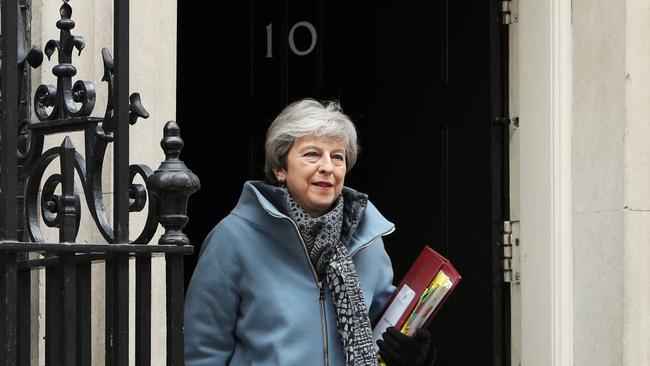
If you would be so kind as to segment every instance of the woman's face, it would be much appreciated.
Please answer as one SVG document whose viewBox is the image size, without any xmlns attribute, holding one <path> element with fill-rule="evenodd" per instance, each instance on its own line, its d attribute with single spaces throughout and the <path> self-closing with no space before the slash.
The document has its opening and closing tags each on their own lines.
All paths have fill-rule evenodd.
<svg viewBox="0 0 650 366">
<path fill-rule="evenodd" d="M 298 204 L 309 214 L 313 217 L 317 217 L 325 213 L 340 194 L 343 187 L 346 170 L 346 153 L 343 141 L 326 137 L 310 136 L 297 138 L 287 155 L 287 168 L 277 170 L 276 175 L 280 181 L 285 180 L 288 189 Z"/>
</svg>

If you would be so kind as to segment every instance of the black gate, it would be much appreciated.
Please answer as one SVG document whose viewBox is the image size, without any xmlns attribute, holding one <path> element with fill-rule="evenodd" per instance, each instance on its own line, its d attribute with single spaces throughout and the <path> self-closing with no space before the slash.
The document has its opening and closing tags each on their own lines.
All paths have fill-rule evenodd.
<svg viewBox="0 0 650 366">
<path fill-rule="evenodd" d="M 200 187 L 198 179 L 178 158 L 183 145 L 177 124 L 171 120 L 165 125 L 162 146 L 167 158 L 156 172 L 144 164 L 129 165 L 129 125 L 148 116 L 137 93 L 129 94 L 129 0 L 114 0 L 114 59 L 105 47 L 102 52 L 108 100 L 103 118 L 91 117 L 95 102 L 94 83 L 80 80 L 71 82 L 77 71 L 72 62 L 72 51 L 81 52 L 85 45 L 84 38 L 71 33 L 75 25 L 69 0 L 63 0 L 56 26 L 60 31 L 60 39 L 46 42 L 44 53 L 49 58 L 56 53 L 59 63 L 52 68 L 58 85 L 40 85 L 33 95 L 33 113 L 37 120 L 28 119 L 23 103 L 25 67 L 40 67 L 43 55 L 39 49 L 26 47 L 24 22 L 18 0 L 0 0 L 2 46 L 0 131 L 0 366 L 30 365 L 30 315 L 31 271 L 44 270 L 46 274 L 45 353 L 46 365 L 91 365 L 91 262 L 104 262 L 106 270 L 105 317 L 106 365 L 128 365 L 129 328 L 134 325 L 136 337 L 136 365 L 149 365 L 151 360 L 151 259 L 154 254 L 164 255 L 166 260 L 167 310 L 167 365 L 183 365 L 183 257 L 194 250 L 182 230 L 187 221 L 187 197 Z M 107 244 L 74 244 L 80 226 L 81 199 L 85 199 L 90 215 Z M 112 226 L 103 201 L 102 172 L 106 149 L 112 142 L 114 176 Z M 50 135 L 83 131 L 85 156 L 79 154 L 67 135 L 59 146 L 43 151 L 45 137 Z M 129 258 L 136 258 L 136 324 L 129 324 Z M 129 240 L 129 213 L 147 210 L 146 224 L 135 240 Z M 45 243 L 39 226 L 41 222 L 59 230 L 59 243 Z M 159 222 L 166 230 L 157 245 L 147 245 L 155 234 Z M 48 167 L 58 159 L 60 172 L 45 177 Z M 134 181 L 139 176 L 145 181 L 144 185 Z M 84 189 L 82 195 L 76 182 Z"/>
</svg>

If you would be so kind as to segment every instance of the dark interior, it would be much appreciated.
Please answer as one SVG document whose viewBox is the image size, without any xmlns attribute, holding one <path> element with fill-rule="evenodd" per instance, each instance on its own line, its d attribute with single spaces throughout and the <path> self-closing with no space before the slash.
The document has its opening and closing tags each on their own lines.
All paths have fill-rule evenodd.
<svg viewBox="0 0 650 366">
<path fill-rule="evenodd" d="M 189 199 L 189 222 L 185 230 L 198 252 L 203 239 L 210 229 L 234 207 L 246 179 L 262 179 L 264 133 L 269 124 L 285 104 L 304 97 L 338 100 L 358 128 L 361 150 L 358 162 L 346 178 L 346 185 L 366 193 L 385 216 L 396 225 L 396 231 L 384 240 L 395 270 L 396 285 L 426 243 L 450 259 L 463 277 L 460 286 L 430 326 L 438 346 L 438 365 L 505 365 L 508 351 L 505 331 L 507 294 L 500 280 L 498 247 L 499 227 L 507 212 L 507 201 L 502 128 L 492 121 L 504 113 L 503 36 L 498 23 L 498 1 L 479 2 L 477 6 L 446 0 L 417 3 L 362 1 L 245 1 L 212 2 L 209 11 L 193 2 L 178 2 L 178 84 L 177 117 L 186 146 L 181 157 L 200 178 L 203 188 Z M 186 283 L 190 278 L 197 255 L 186 258 Z"/>
</svg>

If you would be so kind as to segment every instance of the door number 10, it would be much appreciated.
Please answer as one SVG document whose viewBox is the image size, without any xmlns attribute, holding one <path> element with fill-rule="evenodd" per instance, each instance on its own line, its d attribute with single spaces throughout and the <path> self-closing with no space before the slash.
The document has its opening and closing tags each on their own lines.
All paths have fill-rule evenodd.
<svg viewBox="0 0 650 366">
<path fill-rule="evenodd" d="M 293 25 L 290 30 L 288 35 L 288 39 L 289 47 L 293 53 L 299 56 L 303 56 L 307 55 L 312 52 L 316 44 L 317 38 L 317 33 L 315 27 L 310 23 L 306 21 L 300 21 Z M 311 42 L 309 47 L 304 50 L 300 50 L 296 47 L 294 39 L 294 34 L 296 30 L 301 27 L 306 28 L 310 33 Z M 269 23 L 266 27 L 266 35 L 267 45 L 266 58 L 273 58 L 272 47 L 272 31 L 273 23 Z"/>
</svg>

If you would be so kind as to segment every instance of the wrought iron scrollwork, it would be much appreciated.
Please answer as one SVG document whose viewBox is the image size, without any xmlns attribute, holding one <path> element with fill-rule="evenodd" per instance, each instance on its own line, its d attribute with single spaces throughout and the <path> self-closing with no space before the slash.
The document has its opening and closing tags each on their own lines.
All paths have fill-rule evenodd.
<svg viewBox="0 0 650 366">
<path fill-rule="evenodd" d="M 48 227 L 56 227 L 62 230 L 61 241 L 72 242 L 76 238 L 79 228 L 81 208 L 78 189 L 73 179 L 65 176 L 71 174 L 75 164 L 70 160 L 77 153 L 68 136 L 60 147 L 48 151 L 44 156 L 42 169 L 46 168 L 56 155 L 60 158 L 62 174 L 52 174 L 43 185 L 40 202 L 42 219 Z M 36 222 L 30 219 L 29 226 L 30 239 L 38 243 L 43 241 L 40 231 Z M 34 217 L 36 206 L 36 194 L 28 194 L 26 204 L 28 216 Z M 28 181 L 26 190 L 30 193 L 37 192 L 40 185 L 40 179 Z M 61 194 L 56 194 L 57 187 L 61 190 Z M 68 187 L 71 183 L 72 187 Z"/>
<path fill-rule="evenodd" d="M 17 42 L 18 48 L 18 85 L 19 91 L 18 95 L 22 96 L 28 89 L 26 85 L 24 76 L 26 71 L 27 66 L 34 68 L 38 67 L 42 64 L 43 58 L 43 52 L 36 46 L 28 47 L 27 42 L 23 15 L 20 7 L 17 8 L 18 38 Z M 29 122 L 26 117 L 19 114 L 20 119 L 18 129 L 18 156 L 19 164 L 22 164 L 27 151 L 29 148 L 31 139 L 29 132 L 26 127 Z M 39 141 L 35 141 L 30 144 L 37 146 Z M 0 58 L 0 70 L 2 70 L 2 58 Z M 4 115 L 3 114 L 0 106 L 0 115 Z"/>
<path fill-rule="evenodd" d="M 107 82 L 108 96 L 109 96 L 103 121 L 103 123 L 98 127 L 97 132 L 98 136 L 108 141 L 113 141 L 114 122 L 113 118 L 114 64 L 113 58 L 107 48 L 102 48 L 102 55 L 104 70 L 102 81 Z M 136 123 L 138 118 L 148 118 L 149 114 L 142 104 L 140 95 L 137 91 L 130 95 L 129 102 L 129 122 L 132 126 Z"/>
<path fill-rule="evenodd" d="M 131 295 L 129 290 L 130 276 L 129 259 L 134 258 L 136 270 L 136 327 L 143 334 L 137 337 L 136 358 L 148 364 L 151 351 L 152 276 L 152 256 L 157 253 L 165 256 L 166 305 L 168 364 L 183 364 L 183 256 L 194 252 L 191 246 L 161 245 L 132 245 L 149 243 L 155 234 L 159 221 L 168 229 L 160 244 L 184 243 L 182 228 L 187 219 L 185 209 L 190 191 L 181 176 L 191 174 L 177 158 L 182 144 L 177 127 L 166 129 L 164 145 L 168 158 L 155 173 L 145 165 L 128 165 L 129 125 L 149 116 L 137 93 L 128 94 L 128 27 L 120 26 L 129 23 L 128 0 L 115 0 L 113 6 L 116 26 L 113 35 L 117 52 L 122 58 L 114 61 L 107 49 L 103 49 L 104 77 L 108 90 L 108 101 L 103 117 L 92 116 L 96 100 L 95 86 L 90 82 L 73 80 L 77 72 L 72 63 L 72 52 L 84 50 L 84 38 L 70 34 L 73 27 L 71 0 L 63 0 L 57 27 L 61 30 L 59 39 L 48 41 L 45 50 L 48 59 L 58 52 L 58 63 L 51 69 L 57 79 L 56 85 L 42 85 L 32 94 L 22 78 L 26 65 L 39 66 L 44 56 L 36 48 L 15 47 L 13 42 L 3 42 L 6 60 L 2 83 L 5 111 L 0 110 L 2 170 L 0 174 L 3 206 L 0 229 L 0 298 L 2 318 L 0 329 L 0 364 L 29 364 L 31 329 L 46 326 L 46 364 L 88 364 L 92 362 L 89 337 L 92 314 L 91 289 L 95 279 L 90 263 L 103 260 L 106 286 L 104 301 L 106 316 L 98 317 L 106 332 L 106 358 L 113 364 L 127 364 L 129 359 L 128 333 Z M 102 175 L 107 147 L 114 141 L 114 225 L 110 225 L 103 198 Z M 22 3 L 26 14 L 26 0 L 1 0 L 2 26 L 13 37 L 18 26 L 19 45 L 24 35 L 23 23 L 12 17 L 17 1 Z M 82 217 L 83 199 L 87 205 L 92 220 L 108 244 L 92 243 L 75 243 L 81 225 L 92 226 L 88 217 Z M 61 144 L 43 152 L 45 136 L 50 143 L 54 134 L 83 133 L 83 152 L 79 153 L 69 136 L 65 136 Z M 45 285 L 45 322 L 30 311 L 33 289 Z M 146 213 L 146 223 L 136 239 L 129 244 L 129 212 Z M 46 243 L 41 228 L 43 224 L 58 229 L 60 243 Z M 46 279 L 33 281 L 32 268 L 44 273 Z M 151 189 L 150 180 L 157 176 L 164 185 Z M 14 105 L 17 93 L 20 97 L 17 114 Z M 34 96 L 33 103 L 24 103 L 30 93 Z M 43 258 L 32 259 L 32 254 L 41 254 Z M 33 105 L 35 117 L 28 118 Z M 60 168 L 58 172 L 53 172 L 57 161 Z M 17 69 L 20 74 L 17 81 L 14 75 Z"/>
<path fill-rule="evenodd" d="M 22 178 L 26 179 L 25 196 L 26 229 L 32 242 L 44 242 L 40 227 L 40 218 L 47 226 L 59 228 L 61 241 L 74 241 L 79 231 L 81 194 L 74 181 L 80 182 L 85 200 L 93 220 L 104 239 L 110 243 L 115 242 L 113 233 L 104 204 L 102 184 L 102 174 L 105 154 L 108 146 L 114 140 L 115 126 L 113 106 L 114 90 L 114 61 L 107 48 L 101 49 L 104 71 L 102 80 L 107 84 L 108 99 L 103 118 L 91 117 L 96 98 L 95 85 L 88 81 L 71 81 L 78 71 L 72 64 L 72 53 L 75 48 L 79 53 L 86 47 L 83 37 L 71 35 L 71 30 L 76 26 L 72 18 L 72 9 L 66 0 L 60 9 L 61 18 L 56 25 L 60 30 L 60 40 L 49 40 L 45 47 L 45 53 L 49 60 L 54 53 L 58 52 L 58 63 L 52 70 L 57 79 L 57 85 L 40 85 L 34 93 L 34 107 L 38 122 L 28 121 L 22 124 L 22 133 L 29 137 L 24 151 L 18 154 L 22 166 L 19 172 Z M 145 225 L 133 243 L 148 243 L 154 237 L 159 220 L 171 233 L 164 238 L 180 238 L 184 235 L 181 230 L 187 220 L 185 215 L 188 196 L 198 188 L 198 179 L 194 175 L 192 189 L 187 189 L 185 181 L 178 180 L 179 174 L 192 174 L 178 158 L 182 144 L 177 125 L 172 126 L 167 123 L 163 145 L 168 158 L 155 173 L 147 165 L 137 164 L 129 165 L 129 212 L 142 212 L 148 206 Z M 78 153 L 67 136 L 62 145 L 42 152 L 44 136 L 49 134 L 75 131 L 84 131 L 85 157 Z M 129 97 L 129 124 L 134 125 L 138 118 L 148 118 L 149 114 L 143 106 L 139 93 L 135 92 Z M 47 168 L 57 157 L 61 164 L 61 173 L 49 176 L 43 185 L 40 201 L 38 195 Z M 150 186 L 151 178 L 162 174 L 167 185 L 165 189 Z M 160 208 L 171 208 L 186 218 L 182 224 L 167 216 L 176 214 L 168 210 L 163 214 L 159 213 Z M 134 183 L 138 175 L 147 185 Z M 171 206 L 165 202 L 171 195 L 175 201 Z M 174 184 L 183 186 L 167 192 Z"/>
</svg>

